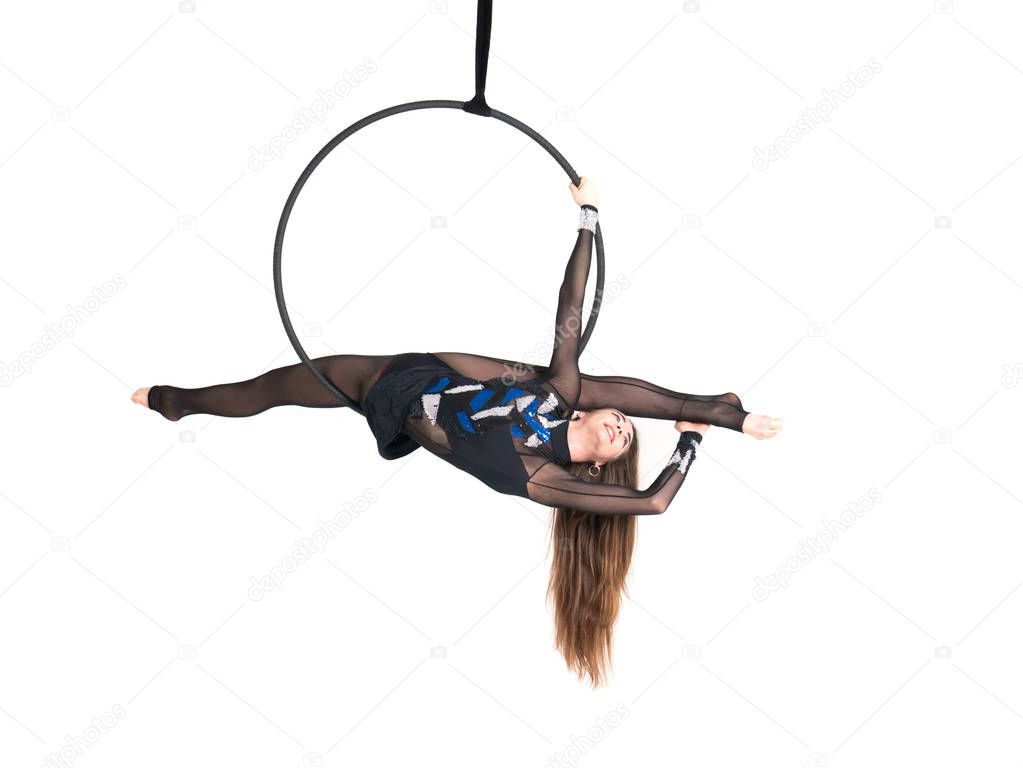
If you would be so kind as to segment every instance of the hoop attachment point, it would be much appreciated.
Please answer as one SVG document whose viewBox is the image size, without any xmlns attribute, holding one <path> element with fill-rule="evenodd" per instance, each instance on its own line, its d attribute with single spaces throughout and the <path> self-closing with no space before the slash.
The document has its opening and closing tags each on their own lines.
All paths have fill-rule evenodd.
<svg viewBox="0 0 1023 768">
<path fill-rule="evenodd" d="M 484 95 L 478 94 L 469 101 L 463 103 L 462 110 L 485 117 L 489 117 L 492 113 L 492 109 L 486 102 Z"/>
</svg>

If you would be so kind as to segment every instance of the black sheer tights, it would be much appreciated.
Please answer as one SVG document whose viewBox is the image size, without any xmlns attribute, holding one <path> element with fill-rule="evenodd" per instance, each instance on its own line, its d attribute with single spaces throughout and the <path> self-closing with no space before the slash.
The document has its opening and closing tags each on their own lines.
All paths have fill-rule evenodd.
<svg viewBox="0 0 1023 768">
<path fill-rule="evenodd" d="M 303 363 L 277 368 L 247 380 L 195 388 L 186 388 L 169 385 L 151 386 L 148 399 L 151 408 L 173 422 L 185 416 L 200 413 L 229 417 L 246 417 L 280 405 L 296 405 L 315 408 L 350 407 L 362 414 L 362 402 L 384 366 L 392 360 L 393 355 L 340 354 L 311 359 L 313 365 L 348 397 L 347 401 L 342 401 L 328 391 Z"/>
</svg>

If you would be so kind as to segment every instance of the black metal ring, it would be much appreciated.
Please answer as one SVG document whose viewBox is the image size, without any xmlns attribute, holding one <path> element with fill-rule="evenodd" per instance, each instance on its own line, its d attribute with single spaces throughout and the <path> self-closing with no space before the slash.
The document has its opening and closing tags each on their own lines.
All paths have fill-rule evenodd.
<svg viewBox="0 0 1023 768">
<path fill-rule="evenodd" d="M 347 127 L 327 143 L 308 164 L 296 182 L 284 206 L 277 229 L 274 248 L 273 275 L 276 299 L 283 325 L 292 345 L 302 361 L 321 383 L 342 402 L 349 403 L 350 399 L 321 373 L 313 364 L 296 335 L 287 310 L 282 285 L 281 265 L 284 236 L 291 213 L 299 194 L 313 171 L 331 151 L 347 138 L 368 125 L 393 115 L 416 110 L 439 108 L 465 110 L 466 102 L 454 100 L 426 100 L 393 106 L 365 117 Z M 595 237 L 597 266 L 594 296 L 587 324 L 580 339 L 578 354 L 582 353 L 595 325 L 601 304 L 604 282 L 604 251 L 599 222 L 596 228 Z M 539 133 L 511 116 L 491 108 L 488 116 L 495 118 L 517 129 L 531 138 L 547 151 L 560 165 L 574 184 L 578 185 L 580 180 L 574 169 L 557 149 Z"/>
</svg>

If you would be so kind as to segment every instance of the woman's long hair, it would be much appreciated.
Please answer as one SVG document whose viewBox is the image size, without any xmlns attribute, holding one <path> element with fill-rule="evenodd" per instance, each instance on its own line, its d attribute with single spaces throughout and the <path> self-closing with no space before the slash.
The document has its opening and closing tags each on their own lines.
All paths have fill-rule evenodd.
<svg viewBox="0 0 1023 768">
<path fill-rule="evenodd" d="M 635 515 L 600 515 L 560 506 L 554 508 L 550 543 L 553 549 L 553 558 L 546 597 L 554 602 L 555 644 L 569 667 L 581 680 L 588 676 L 593 689 L 603 685 L 612 666 L 613 628 L 619 612 L 622 594 L 627 594 L 626 577 L 631 561 L 636 533 Z M 574 462 L 567 465 L 567 470 L 584 481 L 619 484 L 634 488 L 638 487 L 638 440 L 634 429 L 630 446 L 624 455 L 612 462 L 604 463 L 598 477 L 589 476 L 590 463 Z"/>
</svg>

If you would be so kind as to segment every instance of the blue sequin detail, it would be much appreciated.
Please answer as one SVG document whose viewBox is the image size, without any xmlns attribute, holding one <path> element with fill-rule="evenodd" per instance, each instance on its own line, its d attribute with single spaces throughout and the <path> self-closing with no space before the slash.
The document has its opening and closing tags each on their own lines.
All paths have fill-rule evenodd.
<svg viewBox="0 0 1023 768">
<path fill-rule="evenodd" d="M 524 418 L 526 422 L 534 431 L 542 442 L 545 443 L 549 442 L 551 436 L 549 431 L 533 417 L 533 414 L 529 413 L 528 410 L 523 412 Z"/>
<path fill-rule="evenodd" d="M 529 393 L 523 390 L 515 388 L 510 388 L 501 402 L 501 406 L 502 405 L 506 404 L 512 400 Z"/>
<path fill-rule="evenodd" d="M 441 380 L 431 387 L 423 391 L 427 393 L 435 393 L 440 391 L 444 389 L 448 384 L 450 380 L 446 375 Z"/>
<path fill-rule="evenodd" d="M 469 380 L 482 385 L 468 400 L 462 400 L 464 410 L 456 410 L 449 405 L 447 411 L 444 405 L 440 405 L 437 418 L 451 434 L 452 429 L 464 438 L 471 434 L 482 434 L 491 423 L 509 420 L 509 434 L 515 438 L 534 437 L 540 444 L 549 444 L 553 437 L 552 431 L 544 426 L 538 413 L 539 409 L 548 399 L 549 393 L 533 386 L 519 387 L 504 385 L 505 393 L 500 398 L 500 405 L 504 406 L 526 396 L 530 401 L 521 410 L 517 419 L 514 414 L 492 413 L 486 418 L 476 418 L 488 404 L 492 408 L 497 407 L 495 395 L 500 395 L 501 387 L 495 385 L 494 379 L 483 382 Z M 441 393 L 441 400 L 446 403 L 453 403 L 456 393 L 448 396 L 444 391 L 452 386 L 452 378 L 443 375 L 436 383 L 423 390 L 423 394 Z M 555 411 L 559 416 L 563 414 L 563 406 L 557 402 Z M 460 385 L 464 379 L 459 377 L 454 381 Z"/>
<path fill-rule="evenodd" d="M 551 437 L 550 432 L 538 421 L 536 417 L 541 398 L 537 397 L 523 410 L 524 421 L 533 429 L 539 439 L 544 443 L 548 443 Z"/>
<path fill-rule="evenodd" d="M 494 394 L 493 390 L 483 389 L 470 401 L 470 408 L 475 412 L 479 410 Z"/>
</svg>

